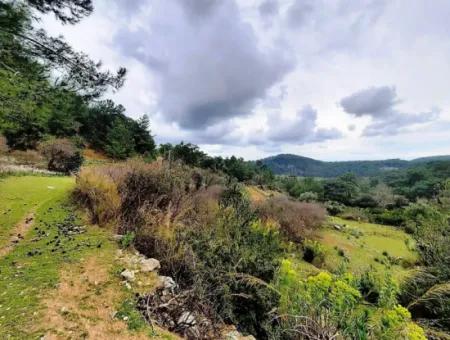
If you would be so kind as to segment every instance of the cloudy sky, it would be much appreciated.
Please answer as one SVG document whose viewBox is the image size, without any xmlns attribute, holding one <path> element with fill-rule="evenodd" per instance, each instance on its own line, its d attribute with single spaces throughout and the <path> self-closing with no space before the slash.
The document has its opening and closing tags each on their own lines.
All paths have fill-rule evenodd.
<svg viewBox="0 0 450 340">
<path fill-rule="evenodd" d="M 40 23 L 52 34 L 62 34 L 76 48 L 103 62 L 107 68 L 127 67 L 129 72 L 126 84 L 119 92 L 107 95 L 127 108 L 128 116 L 137 117 L 145 113 L 151 117 L 152 132 L 159 143 L 186 141 L 194 142 L 211 154 L 227 156 L 233 154 L 249 159 L 255 159 L 278 153 L 293 153 L 324 160 L 338 160 L 404 158 L 450 153 L 450 0 L 148 0 L 94 0 L 95 12 L 76 26 L 62 26 L 49 16 Z"/>
</svg>

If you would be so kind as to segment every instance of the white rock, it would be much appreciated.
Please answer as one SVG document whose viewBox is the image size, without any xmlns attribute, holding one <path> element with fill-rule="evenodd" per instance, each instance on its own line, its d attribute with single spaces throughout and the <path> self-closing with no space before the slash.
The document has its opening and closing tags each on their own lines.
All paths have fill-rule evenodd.
<svg viewBox="0 0 450 340">
<path fill-rule="evenodd" d="M 153 258 L 147 259 L 143 258 L 140 262 L 140 268 L 142 272 L 150 272 L 160 269 L 160 262 L 157 260 Z"/>
<path fill-rule="evenodd" d="M 160 276 L 159 279 L 162 286 L 166 289 L 173 289 L 177 287 L 177 285 L 173 278 L 166 276 Z"/>
<path fill-rule="evenodd" d="M 121 272 L 121 276 L 128 281 L 129 281 L 133 282 L 135 279 L 135 273 L 132 271 L 127 269 Z"/>
<path fill-rule="evenodd" d="M 189 326 L 193 326 L 196 324 L 196 320 L 192 312 L 186 311 L 182 313 L 177 322 L 178 325 Z"/>
<path fill-rule="evenodd" d="M 112 238 L 113 240 L 118 242 L 122 240 L 124 236 L 125 235 L 116 234 L 112 236 Z"/>
</svg>

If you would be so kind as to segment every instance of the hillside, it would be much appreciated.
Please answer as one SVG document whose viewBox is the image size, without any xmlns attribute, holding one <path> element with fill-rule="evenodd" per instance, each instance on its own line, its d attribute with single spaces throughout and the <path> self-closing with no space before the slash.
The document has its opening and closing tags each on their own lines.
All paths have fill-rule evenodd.
<svg viewBox="0 0 450 340">
<path fill-rule="evenodd" d="M 283 175 L 289 175 L 315 177 L 336 177 L 349 172 L 353 173 L 359 176 L 372 176 L 377 175 L 389 170 L 404 169 L 422 163 L 427 163 L 433 161 L 449 160 L 450 156 L 436 156 L 419 158 L 409 161 L 398 159 L 394 159 L 367 161 L 351 161 L 329 162 L 321 161 L 301 156 L 290 154 L 281 154 L 263 159 L 260 161 L 267 166 L 276 174 Z"/>
</svg>

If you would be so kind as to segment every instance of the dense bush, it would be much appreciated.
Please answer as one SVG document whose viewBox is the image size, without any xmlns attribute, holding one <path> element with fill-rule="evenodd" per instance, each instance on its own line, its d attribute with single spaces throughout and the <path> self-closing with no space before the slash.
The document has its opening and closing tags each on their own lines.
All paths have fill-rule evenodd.
<svg viewBox="0 0 450 340">
<path fill-rule="evenodd" d="M 305 240 L 302 244 L 303 256 L 303 260 L 309 263 L 311 263 L 320 268 L 323 263 L 325 258 L 325 254 L 323 246 L 321 246 L 321 244 L 316 241 L 309 240 Z"/>
<path fill-rule="evenodd" d="M 299 240 L 306 259 L 319 267 L 323 259 L 323 250 L 318 243 L 303 239 L 323 223 L 326 211 L 318 205 L 292 201 L 282 198 L 271 198 L 254 208 L 244 194 L 241 186 L 235 183 L 224 188 L 207 173 L 170 162 L 156 162 L 149 164 L 136 161 L 116 165 L 82 169 L 78 177 L 76 194 L 99 223 L 106 224 L 111 221 L 119 221 L 120 232 L 134 237 L 127 238 L 142 254 L 160 259 L 161 274 L 173 277 L 184 292 L 189 292 L 191 309 L 204 315 L 216 325 L 231 323 L 259 338 L 275 338 L 292 339 L 341 335 L 350 338 L 374 338 L 387 339 L 394 334 L 401 334 L 406 339 L 423 339 L 423 330 L 412 322 L 408 313 L 396 305 L 397 285 L 389 278 L 382 279 L 368 274 L 359 278 L 344 274 L 337 276 L 325 273 L 305 279 L 300 272 L 295 270 L 291 261 L 283 260 L 291 247 L 282 240 Z"/>
<path fill-rule="evenodd" d="M 158 218 L 159 223 L 144 226 L 136 235 L 136 247 L 145 254 L 160 259 L 163 273 L 174 277 L 186 289 L 194 290 L 200 302 L 209 305 L 214 314 L 209 316 L 216 320 L 222 320 L 236 324 L 244 330 L 263 337 L 268 323 L 268 312 L 277 305 L 278 297 L 267 285 L 272 280 L 283 252 L 282 244 L 277 229 L 272 229 L 258 221 L 249 204 L 234 187 L 222 192 L 220 203 L 206 215 L 215 214 L 206 218 L 210 224 L 198 224 L 206 221 L 198 217 L 191 219 L 190 209 L 198 209 L 198 205 L 191 206 L 188 202 L 183 203 L 182 213 L 176 218 L 177 224 L 170 227 Z M 215 192 L 199 191 L 194 194 L 193 199 L 205 203 L 205 197 L 215 197 Z M 149 214 L 143 220 L 148 223 Z M 165 209 L 163 204 L 158 210 Z M 151 218 L 155 218 L 155 211 Z"/>
<path fill-rule="evenodd" d="M 279 224 L 282 234 L 288 239 L 294 242 L 301 242 L 305 237 L 309 236 L 322 225 L 326 217 L 326 211 L 320 204 L 293 201 L 283 196 L 270 198 L 260 203 L 257 208 L 259 216 L 265 220 L 271 219 L 275 221 Z"/>
<path fill-rule="evenodd" d="M 83 167 L 76 178 L 76 186 L 74 195 L 79 203 L 83 206 L 87 208 L 91 216 L 92 222 L 101 226 L 105 226 L 111 223 L 116 223 L 120 213 L 121 198 L 120 198 L 117 187 L 118 184 L 129 170 L 127 167 L 117 165 L 113 167 L 109 166 Z"/>
<path fill-rule="evenodd" d="M 74 144 L 70 140 L 66 139 L 53 139 L 42 143 L 39 147 L 41 152 L 48 161 L 48 170 L 53 171 L 68 173 L 78 170 L 83 162 L 83 158 L 79 149 L 76 148 Z"/>
<path fill-rule="evenodd" d="M 360 280 L 348 274 L 336 276 L 323 272 L 305 279 L 295 270 L 291 261 L 284 260 L 276 277 L 275 286 L 280 293 L 280 306 L 276 317 L 277 327 L 272 328 L 273 338 L 282 339 L 331 339 L 340 337 L 354 339 L 399 339 L 426 340 L 423 329 L 412 322 L 410 313 L 404 308 L 395 304 L 395 297 L 392 293 L 396 291 L 391 284 L 387 284 L 380 290 L 379 309 L 365 307 L 362 303 Z"/>
</svg>

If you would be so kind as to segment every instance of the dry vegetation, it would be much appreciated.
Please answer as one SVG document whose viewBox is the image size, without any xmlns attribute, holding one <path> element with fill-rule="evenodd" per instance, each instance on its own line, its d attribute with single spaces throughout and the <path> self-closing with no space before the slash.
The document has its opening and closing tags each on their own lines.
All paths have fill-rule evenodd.
<svg viewBox="0 0 450 340">
<path fill-rule="evenodd" d="M 268 312 L 277 305 L 278 295 L 269 288 L 281 259 L 285 241 L 299 242 L 318 228 L 325 218 L 325 210 L 317 204 L 295 202 L 279 196 L 270 198 L 253 205 L 246 199 L 242 189 L 238 184 L 224 185 L 224 179 L 209 171 L 192 168 L 179 164 L 159 161 L 148 164 L 140 161 L 129 161 L 124 163 L 83 168 L 77 177 L 76 197 L 89 211 L 94 222 L 104 226 L 113 224 L 120 234 L 128 235 L 132 234 L 134 247 L 146 256 L 157 258 L 161 263 L 161 273 L 175 278 L 181 289 L 177 298 L 183 306 L 177 308 L 192 311 L 199 319 L 206 318 L 212 322 L 204 326 L 201 333 L 203 337 L 211 336 L 211 332 L 218 334 L 227 323 L 237 324 L 253 334 L 266 336 L 269 328 Z M 157 296 L 144 296 L 142 301 L 159 300 Z M 188 332 L 181 334 L 193 338 Z"/>
<path fill-rule="evenodd" d="M 311 238 L 314 231 L 321 227 L 325 220 L 326 216 L 326 209 L 315 203 L 307 203 L 294 201 L 282 196 L 266 199 L 261 203 L 257 204 L 258 211 L 261 217 L 265 219 L 270 219 L 275 221 L 279 224 L 281 232 L 290 240 L 294 242 L 299 242 L 307 238 Z"/>
</svg>

